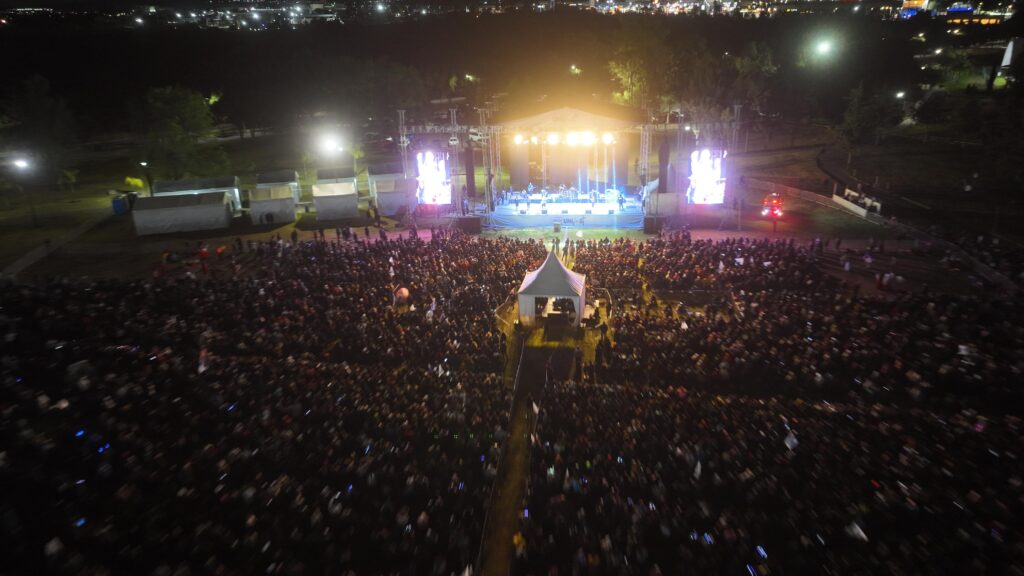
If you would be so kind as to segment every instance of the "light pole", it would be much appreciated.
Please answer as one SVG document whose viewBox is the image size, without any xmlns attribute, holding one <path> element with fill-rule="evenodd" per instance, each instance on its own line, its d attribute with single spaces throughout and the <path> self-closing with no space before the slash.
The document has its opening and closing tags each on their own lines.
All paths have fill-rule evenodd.
<svg viewBox="0 0 1024 576">
<path fill-rule="evenodd" d="M 30 193 L 26 193 L 23 185 L 19 182 L 16 186 L 22 194 L 27 196 L 29 202 L 31 221 L 32 227 L 38 227 L 39 223 L 34 200 L 34 195 Z M 31 170 L 32 166 L 30 161 L 24 158 L 17 158 L 12 163 L 15 170 L 18 174 L 24 174 Z"/>
<path fill-rule="evenodd" d="M 149 167 L 148 161 L 140 161 L 139 164 L 143 169 L 145 179 L 147 187 L 150 197 L 154 196 L 151 173 Z"/>
</svg>

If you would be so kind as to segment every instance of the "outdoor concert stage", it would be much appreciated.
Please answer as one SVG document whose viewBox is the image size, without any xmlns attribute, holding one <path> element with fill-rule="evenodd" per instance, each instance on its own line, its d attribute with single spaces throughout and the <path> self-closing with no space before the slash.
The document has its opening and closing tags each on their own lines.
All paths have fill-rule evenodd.
<svg viewBox="0 0 1024 576">
<path fill-rule="evenodd" d="M 546 214 L 539 203 L 533 203 L 529 207 L 524 203 L 520 204 L 518 211 L 514 202 L 496 206 L 494 211 L 489 216 L 489 227 L 500 229 L 532 227 L 549 227 L 557 223 L 568 228 L 643 228 L 643 211 L 640 203 L 633 197 L 625 202 L 621 211 L 617 202 L 600 202 L 593 205 L 589 202 L 571 202 L 546 204 Z"/>
</svg>

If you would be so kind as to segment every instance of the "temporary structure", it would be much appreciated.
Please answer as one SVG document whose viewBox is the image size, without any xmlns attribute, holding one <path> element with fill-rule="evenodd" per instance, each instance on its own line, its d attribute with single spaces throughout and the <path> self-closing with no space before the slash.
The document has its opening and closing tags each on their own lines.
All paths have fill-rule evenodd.
<svg viewBox="0 0 1024 576">
<path fill-rule="evenodd" d="M 277 224 L 293 222 L 295 218 L 295 208 L 296 204 L 294 192 L 289 185 L 270 188 L 257 188 L 249 193 L 250 203 L 250 219 L 253 224 Z"/>
<path fill-rule="evenodd" d="M 237 177 L 229 177 L 181 180 L 175 181 L 159 181 L 154 184 L 152 193 L 153 197 L 165 196 L 190 195 L 217 192 L 222 192 L 228 195 L 232 210 L 237 211 L 241 209 L 239 186 L 239 181 Z"/>
<path fill-rule="evenodd" d="M 136 200 L 132 216 L 137 235 L 144 235 L 227 228 L 230 224 L 232 213 L 230 196 L 222 191 L 196 194 L 146 197 Z"/>
<path fill-rule="evenodd" d="M 278 171 L 264 172 L 257 174 L 256 181 L 256 188 L 261 189 L 270 188 L 287 187 L 292 191 L 294 199 L 297 204 L 300 200 L 300 191 L 298 173 L 294 170 L 276 170 Z"/>
<path fill-rule="evenodd" d="M 527 273 L 518 291 L 519 318 L 524 327 L 537 325 L 536 298 L 560 299 L 572 299 L 576 313 L 574 322 L 577 326 L 582 318 L 585 304 L 585 275 L 570 271 L 559 259 L 553 250 L 540 267 Z"/>
<path fill-rule="evenodd" d="M 387 174 L 385 175 L 371 175 L 369 179 L 371 197 L 380 213 L 385 216 L 392 216 L 411 211 L 415 206 L 417 182 L 413 179 L 405 179 L 402 174 Z"/>
<path fill-rule="evenodd" d="M 354 182 L 341 182 L 328 184 L 318 184 L 313 186 L 313 198 L 317 213 L 317 221 L 325 221 L 351 218 L 355 218 L 359 216 L 357 195 Z"/>
</svg>

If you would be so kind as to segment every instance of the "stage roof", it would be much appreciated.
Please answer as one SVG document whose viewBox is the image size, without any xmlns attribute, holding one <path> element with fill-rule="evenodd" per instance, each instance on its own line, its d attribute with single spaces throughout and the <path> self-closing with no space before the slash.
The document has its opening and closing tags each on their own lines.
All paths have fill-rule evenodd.
<svg viewBox="0 0 1024 576">
<path fill-rule="evenodd" d="M 558 131 L 577 130 L 610 131 L 635 128 L 643 123 L 642 116 L 638 111 L 620 106 L 595 102 L 569 103 L 545 101 L 532 106 L 510 110 L 495 119 L 494 124 L 510 129 L 541 131 Z"/>
</svg>

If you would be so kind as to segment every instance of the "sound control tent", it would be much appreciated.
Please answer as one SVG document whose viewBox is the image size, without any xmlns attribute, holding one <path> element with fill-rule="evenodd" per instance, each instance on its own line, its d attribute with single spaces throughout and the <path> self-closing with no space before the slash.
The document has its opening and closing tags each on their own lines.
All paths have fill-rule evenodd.
<svg viewBox="0 0 1024 576">
<path fill-rule="evenodd" d="M 537 269 L 527 273 L 518 291 L 519 319 L 522 324 L 529 327 L 537 324 L 537 298 L 558 299 L 568 299 L 573 302 L 575 311 L 574 325 L 580 325 L 586 301 L 585 288 L 585 275 L 569 271 L 553 251 L 548 254 L 543 264 Z"/>
<path fill-rule="evenodd" d="M 415 206 L 417 185 L 415 179 L 405 179 L 403 174 L 393 174 L 371 175 L 369 180 L 370 186 L 370 194 L 380 214 L 387 216 L 395 216 L 403 212 L 410 212 Z"/>
</svg>

